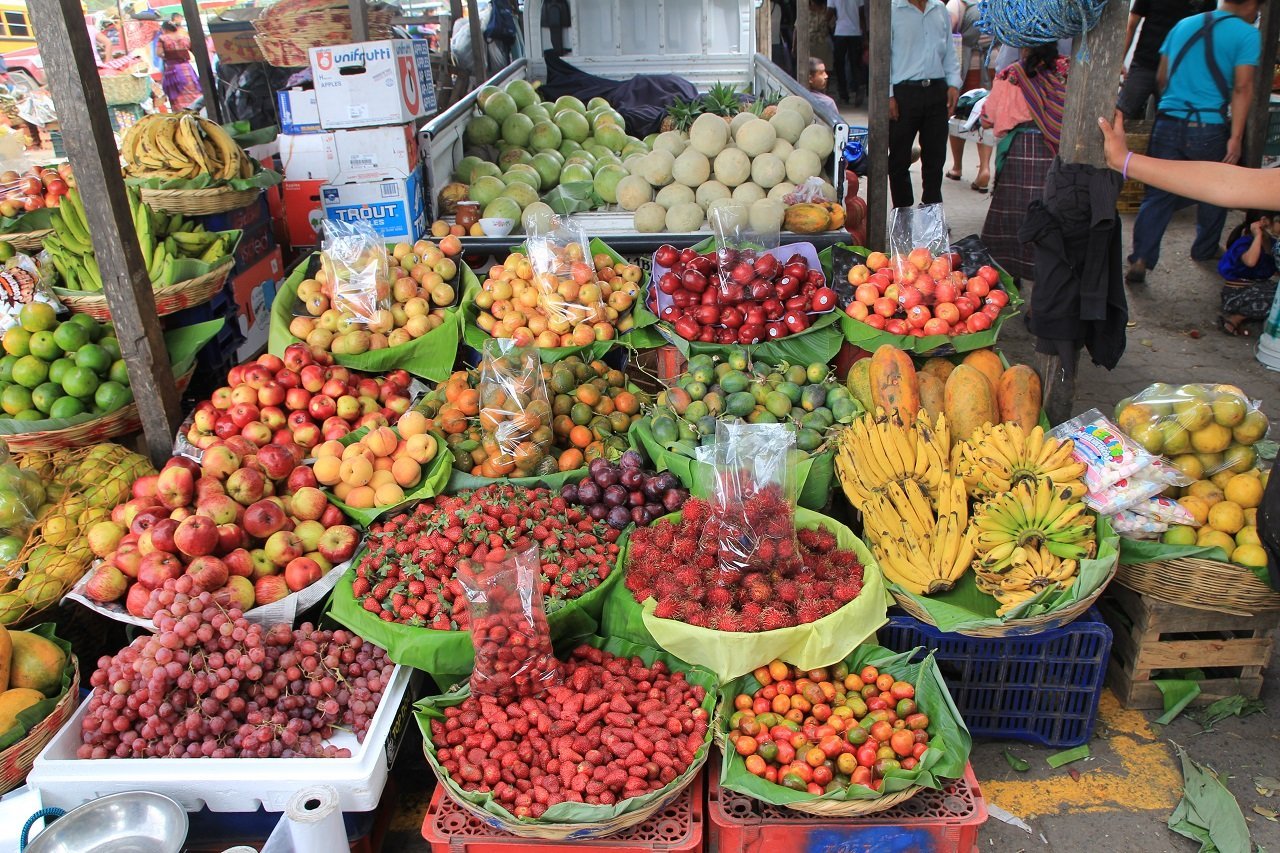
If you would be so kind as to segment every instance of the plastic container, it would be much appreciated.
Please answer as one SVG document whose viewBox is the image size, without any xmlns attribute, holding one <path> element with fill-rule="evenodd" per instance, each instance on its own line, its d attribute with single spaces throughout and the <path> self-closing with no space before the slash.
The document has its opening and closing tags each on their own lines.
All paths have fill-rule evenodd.
<svg viewBox="0 0 1280 853">
<path fill-rule="evenodd" d="M 1071 747 L 1089 741 L 1097 719 L 1098 705 L 1112 645 L 1112 632 L 1094 607 L 1083 616 L 1066 626 L 1027 636 L 996 638 L 980 638 L 944 633 L 907 615 L 894 615 L 878 635 L 881 645 L 901 652 L 918 646 L 933 652 L 956 705 L 973 736 L 1027 741 L 1053 747 Z"/>
<path fill-rule="evenodd" d="M 718 783 L 718 761 L 710 761 L 707 813 L 708 852 L 717 853 L 756 853 L 760 851 L 786 851 L 790 853 L 888 853 L 893 850 L 914 853 L 976 853 L 979 831 L 989 815 L 971 766 L 966 766 L 965 776 L 942 790 L 925 789 L 898 806 L 862 818 L 823 818 L 766 804 L 740 793 L 721 788 Z"/>
<path fill-rule="evenodd" d="M 443 786 L 437 785 L 423 823 L 422 833 L 434 853 L 513 853 L 524 850 L 581 851 L 585 853 L 607 853 L 611 851 L 663 851 L 667 853 L 691 853 L 702 850 L 705 827 L 703 800 L 705 778 L 699 774 L 677 799 L 645 821 L 616 835 L 598 839 L 569 841 L 549 841 L 518 837 L 490 827 L 460 807 L 444 793 Z"/>
<path fill-rule="evenodd" d="M 368 812 L 377 808 L 399 740 L 392 733 L 402 734 L 411 719 L 413 694 L 408 688 L 414 671 L 397 665 L 363 743 L 344 731 L 329 742 L 354 750 L 351 759 L 304 758 L 284 759 L 112 759 L 88 760 L 75 758 L 88 698 L 36 759 L 27 784 L 41 791 L 43 804 L 68 810 L 97 797 L 124 791 L 146 790 L 170 796 L 190 812 L 206 808 L 219 812 L 254 812 L 260 808 L 282 813 L 291 797 L 306 780 L 321 780 L 338 790 L 343 812 Z"/>
</svg>

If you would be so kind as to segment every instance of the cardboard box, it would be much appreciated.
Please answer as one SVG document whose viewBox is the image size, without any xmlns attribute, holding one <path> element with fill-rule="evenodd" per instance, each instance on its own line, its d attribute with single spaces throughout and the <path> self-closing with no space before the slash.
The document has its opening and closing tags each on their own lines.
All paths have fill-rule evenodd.
<svg viewBox="0 0 1280 853">
<path fill-rule="evenodd" d="M 214 214 L 187 217 L 204 225 L 208 231 L 237 230 L 250 230 L 271 219 L 266 197 L 261 194 L 256 201 L 244 207 Z"/>
<path fill-rule="evenodd" d="M 435 92 L 431 71 L 429 45 L 423 40 L 382 40 L 354 44 L 311 48 L 309 54 L 321 126 L 326 130 L 357 127 L 373 127 L 402 124 L 436 112 Z"/>
<path fill-rule="evenodd" d="M 236 352 L 243 360 L 259 350 L 266 344 L 270 321 L 270 307 L 274 299 L 278 282 L 283 281 L 285 269 L 281 250 L 277 247 L 274 251 L 244 272 L 233 277 L 232 286 L 239 313 L 240 330 L 245 339 Z"/>
<path fill-rule="evenodd" d="M 281 133 L 296 134 L 320 133 L 323 129 L 320 124 L 316 95 L 315 91 L 295 88 L 276 92 L 277 109 Z"/>
<path fill-rule="evenodd" d="M 419 164 L 420 154 L 414 122 L 402 125 L 378 128 L 343 130 L 333 131 L 337 175 L 331 179 L 335 183 L 345 183 L 377 181 L 389 178 L 407 178 Z"/>
<path fill-rule="evenodd" d="M 277 138 L 279 143 L 279 156 L 283 174 L 286 180 L 295 180 L 299 181 L 318 180 L 330 181 L 337 180 L 339 172 L 334 133 L 322 132 L 311 134 L 279 134 Z"/>
<path fill-rule="evenodd" d="M 281 185 L 289 244 L 293 248 L 316 246 L 320 242 L 317 233 L 320 223 L 325 219 L 321 201 L 321 187 L 327 182 L 322 180 L 295 181 L 285 180 Z"/>
<path fill-rule="evenodd" d="M 233 276 L 242 273 L 269 255 L 278 245 L 274 237 L 271 220 L 260 225 L 242 232 L 242 236 L 234 256 Z"/>
<path fill-rule="evenodd" d="M 321 189 L 321 198 L 326 221 L 366 221 L 388 242 L 403 240 L 414 241 L 426 234 L 426 225 L 423 191 L 423 170 L 420 165 L 406 179 L 391 179 L 375 182 L 336 184 L 325 184 Z"/>
<path fill-rule="evenodd" d="M 228 9 L 208 21 L 207 29 L 220 63 L 227 64 L 243 64 L 264 62 L 264 58 L 255 40 L 255 29 L 252 22 L 262 13 L 262 7 L 249 7 L 247 8 Z"/>
</svg>

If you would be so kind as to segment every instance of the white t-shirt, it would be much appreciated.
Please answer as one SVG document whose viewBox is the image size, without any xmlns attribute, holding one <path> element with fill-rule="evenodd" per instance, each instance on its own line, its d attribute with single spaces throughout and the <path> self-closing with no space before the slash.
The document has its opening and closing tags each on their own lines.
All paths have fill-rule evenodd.
<svg viewBox="0 0 1280 853">
<path fill-rule="evenodd" d="M 836 10 L 836 22 L 834 36 L 862 36 L 862 32 L 859 12 L 863 5 L 863 0 L 827 0 L 827 7 Z"/>
</svg>

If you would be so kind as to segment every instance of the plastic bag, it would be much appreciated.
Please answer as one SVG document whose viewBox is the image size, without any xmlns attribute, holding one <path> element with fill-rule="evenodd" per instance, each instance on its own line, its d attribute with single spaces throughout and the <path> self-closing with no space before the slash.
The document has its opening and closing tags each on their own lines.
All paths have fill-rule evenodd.
<svg viewBox="0 0 1280 853">
<path fill-rule="evenodd" d="M 479 387 L 481 426 L 487 441 L 496 446 L 497 454 L 491 453 L 489 462 L 501 476 L 534 476 L 552 444 L 551 409 L 542 373 L 540 358 L 536 347 L 515 345 L 510 339 L 486 339 L 484 346 Z"/>
<path fill-rule="evenodd" d="M 20 253 L 7 260 L 0 271 L 0 333 L 19 323 L 19 313 L 24 306 L 31 303 L 42 303 L 50 305 L 56 313 L 63 313 L 64 307 L 51 290 L 56 270 L 48 253 L 43 251 L 36 257 Z"/>
<path fill-rule="evenodd" d="M 364 222 L 329 221 L 325 223 L 321 258 L 321 270 L 317 278 L 328 293 L 332 307 L 358 323 L 369 325 L 384 324 L 390 315 L 390 274 L 389 261 L 383 240 L 371 226 Z"/>
<path fill-rule="evenodd" d="M 889 244 L 891 259 L 895 273 L 895 281 L 901 285 L 914 284 L 917 278 L 940 279 L 951 273 L 950 250 L 950 235 L 942 204 L 929 204 L 916 207 L 895 208 L 890 212 L 889 231 Z M 924 304 L 932 304 L 931 292 L 921 294 L 926 297 Z"/>
<path fill-rule="evenodd" d="M 562 680 L 558 663 L 554 655 L 541 590 L 541 572 L 537 547 L 519 553 L 499 551 L 490 552 L 484 561 L 469 559 L 459 562 L 456 573 L 465 593 L 467 604 L 467 625 L 471 634 L 475 655 L 475 665 L 470 679 L 471 693 L 478 697 L 489 697 L 504 705 L 539 695 Z"/>
<path fill-rule="evenodd" d="M 717 427 L 716 441 L 699 456 L 710 461 L 714 470 L 711 494 L 711 517 L 702 535 L 716 538 L 720 570 L 745 573 L 760 569 L 798 570 L 801 566 L 793 519 L 796 486 L 791 454 L 796 439 L 793 430 L 785 424 L 753 424 L 720 422 Z"/>
<path fill-rule="evenodd" d="M 1117 533 L 1130 539 L 1156 539 L 1169 528 L 1169 523 L 1140 514 L 1129 509 L 1118 513 L 1112 517 L 1111 522 L 1113 528 Z"/>
<path fill-rule="evenodd" d="M 548 230 L 531 233 L 527 240 L 528 252 L 539 294 L 539 305 L 547 316 L 549 329 L 559 334 L 565 334 L 578 324 L 600 322 L 606 317 L 605 304 L 595 271 L 589 240 L 584 229 L 569 217 L 551 215 Z"/>
<path fill-rule="evenodd" d="M 767 231 L 756 230 L 751 222 L 749 205 L 741 202 L 730 201 L 719 203 L 708 211 L 709 221 L 714 234 L 719 290 L 722 299 L 730 304 L 736 304 L 750 298 L 752 284 L 759 276 L 756 265 L 758 259 L 766 254 L 766 250 L 776 248 L 780 240 L 779 222 L 770 223 Z"/>
<path fill-rule="evenodd" d="M 1174 499 L 1164 496 L 1157 496 L 1134 505 L 1129 511 L 1163 523 L 1194 527 L 1200 527 L 1200 523 L 1193 514 Z"/>
<path fill-rule="evenodd" d="M 1144 479 L 1135 474 L 1133 477 L 1123 479 L 1097 492 L 1089 491 L 1084 498 L 1084 502 L 1089 508 L 1102 515 L 1113 515 L 1131 507 L 1136 504 L 1156 495 L 1166 487 L 1160 481 Z"/>
<path fill-rule="evenodd" d="M 1152 454 L 1164 454 L 1179 468 L 1200 479 L 1228 469 L 1240 473 L 1255 466 L 1258 457 L 1254 445 L 1266 436 L 1269 424 L 1257 401 L 1251 400 L 1239 387 L 1228 385 L 1192 384 L 1177 386 L 1157 382 L 1118 405 L 1115 413 L 1117 427 Z"/>
<path fill-rule="evenodd" d="M 1073 457 L 1087 466 L 1083 480 L 1089 492 L 1097 494 L 1151 464 L 1153 457 L 1121 431 L 1117 426 L 1095 409 L 1062 423 L 1050 431 L 1059 440 L 1071 439 L 1074 443 Z"/>
<path fill-rule="evenodd" d="M 835 201 L 834 188 L 824 179 L 820 177 L 809 177 L 801 184 L 783 197 L 784 204 L 790 205 L 804 203 L 819 203 Z"/>
<path fill-rule="evenodd" d="M 46 491 L 44 483 L 35 471 L 21 469 L 13 460 L 6 443 L 0 440 L 0 535 L 24 539 L 35 521 L 40 509 L 46 498 Z M 11 543 L 0 550 L 7 548 L 17 554 Z M 19 549 L 22 543 L 16 543 Z"/>
</svg>

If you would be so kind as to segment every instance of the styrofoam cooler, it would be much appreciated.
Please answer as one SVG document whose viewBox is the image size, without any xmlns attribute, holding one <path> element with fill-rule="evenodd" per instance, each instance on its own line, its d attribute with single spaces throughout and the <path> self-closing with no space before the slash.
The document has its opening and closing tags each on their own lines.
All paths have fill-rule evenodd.
<svg viewBox="0 0 1280 853">
<path fill-rule="evenodd" d="M 396 665 L 362 744 L 349 732 L 339 732 L 328 743 L 353 750 L 351 758 L 268 758 L 80 759 L 75 756 L 81 741 L 81 722 L 87 710 L 88 698 L 36 758 L 26 784 L 40 791 L 44 805 L 68 810 L 98 797 L 125 791 L 147 790 L 169 796 L 191 812 L 205 807 L 217 812 L 284 811 L 291 797 L 302 787 L 320 780 L 338 790 L 342 812 L 369 812 L 378 807 L 398 742 L 388 737 L 411 724 L 413 694 L 407 695 L 414 670 Z"/>
<path fill-rule="evenodd" d="M 1255 354 L 1258 361 L 1268 368 L 1275 370 L 1280 370 L 1280 292 L 1273 301 L 1270 313 L 1265 323 L 1257 345 Z"/>
</svg>

